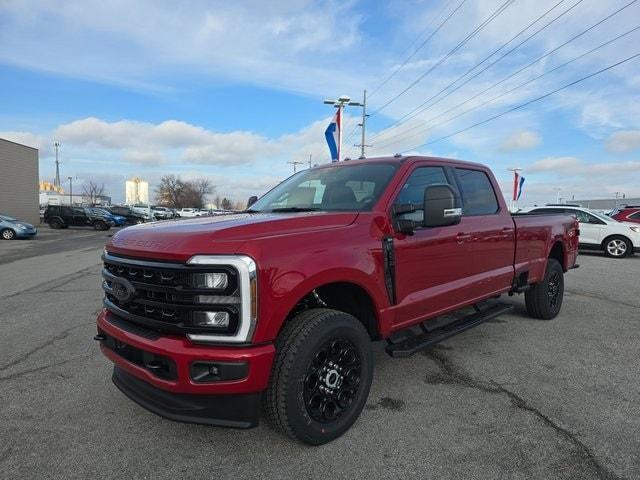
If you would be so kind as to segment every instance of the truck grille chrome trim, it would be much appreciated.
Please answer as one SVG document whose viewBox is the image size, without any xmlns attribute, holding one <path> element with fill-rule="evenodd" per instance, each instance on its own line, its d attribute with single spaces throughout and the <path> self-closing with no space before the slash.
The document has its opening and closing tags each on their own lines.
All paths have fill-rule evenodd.
<svg viewBox="0 0 640 480">
<path fill-rule="evenodd" d="M 197 256 L 184 263 L 149 261 L 118 256 L 104 252 L 104 268 L 102 272 L 105 307 L 115 315 L 126 320 L 160 332 L 185 335 L 196 343 L 240 344 L 249 342 L 255 326 L 255 298 L 256 264 L 251 258 L 242 256 Z M 202 325 L 194 320 L 198 311 L 226 312 L 228 320 L 224 326 Z M 229 280 L 217 288 L 204 288 L 196 279 L 197 274 L 223 272 Z"/>
<path fill-rule="evenodd" d="M 224 255 L 196 255 L 187 261 L 187 265 L 209 266 L 228 265 L 234 267 L 239 275 L 238 287 L 241 294 L 240 319 L 237 333 L 233 336 L 224 336 L 212 334 L 187 334 L 194 343 L 219 343 L 223 342 L 236 343 L 246 343 L 250 341 L 254 331 L 257 318 L 257 266 L 254 260 L 249 256 L 239 255 L 228 256 Z"/>
</svg>

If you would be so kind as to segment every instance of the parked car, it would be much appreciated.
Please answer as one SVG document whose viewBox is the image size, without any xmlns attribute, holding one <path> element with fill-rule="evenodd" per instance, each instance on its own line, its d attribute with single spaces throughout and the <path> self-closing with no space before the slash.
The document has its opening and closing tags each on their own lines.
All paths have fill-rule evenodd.
<svg viewBox="0 0 640 480">
<path fill-rule="evenodd" d="M 177 211 L 180 217 L 184 217 L 188 218 L 193 217 L 198 217 L 203 215 L 203 213 L 201 213 L 199 209 L 191 208 L 182 208 Z"/>
<path fill-rule="evenodd" d="M 32 238 L 36 236 L 37 232 L 37 228 L 28 223 L 20 221 L 10 216 L 4 214 L 0 214 L 0 238 L 7 240 L 22 238 Z"/>
<path fill-rule="evenodd" d="M 640 251 L 640 225 L 629 222 L 621 222 L 616 219 L 593 211 L 583 207 L 575 206 L 549 205 L 532 209 L 527 213 L 544 214 L 568 214 L 576 216 L 580 224 L 580 247 L 584 249 L 601 250 L 609 257 L 622 258 Z"/>
<path fill-rule="evenodd" d="M 114 226 L 119 227 L 125 225 L 127 220 L 126 217 L 114 214 L 110 212 L 103 208 L 94 207 L 90 207 L 89 210 L 93 213 L 102 214 L 113 220 Z"/>
<path fill-rule="evenodd" d="M 110 206 L 108 207 L 104 207 L 104 209 L 112 214 L 121 216 L 126 219 L 126 225 L 131 225 L 138 224 L 146 222 L 148 217 L 145 215 L 134 212 L 130 207 L 126 206 Z"/>
<path fill-rule="evenodd" d="M 631 205 L 627 206 L 621 207 L 612 212 L 612 217 L 617 220 L 623 222 L 628 222 L 633 223 L 640 224 L 640 205 Z"/>
<path fill-rule="evenodd" d="M 84 207 L 57 205 L 50 205 L 45 209 L 44 220 L 53 229 L 67 228 L 70 226 L 88 226 L 92 227 L 96 230 L 107 230 L 115 225 L 114 221 L 105 214 L 97 212 L 93 212 L 90 208 Z"/>
<path fill-rule="evenodd" d="M 392 157 L 333 163 L 298 172 L 256 201 L 246 213 L 127 228 L 112 237 L 106 246 L 103 271 L 104 307 L 97 317 L 98 340 L 105 355 L 114 363 L 113 383 L 129 397 L 151 411 L 174 420 L 246 428 L 257 424 L 262 399 L 266 417 L 282 432 L 309 444 L 320 445 L 341 436 L 356 421 L 367 401 L 373 373 L 372 340 L 386 340 L 386 352 L 393 357 L 407 357 L 514 308 L 512 304 L 496 301 L 497 296 L 524 292 L 526 309 L 531 317 L 548 320 L 558 316 L 563 301 L 564 273 L 575 267 L 578 248 L 578 221 L 570 215 L 511 215 L 493 175 L 487 167 L 473 163 L 425 157 Z"/>
<path fill-rule="evenodd" d="M 174 212 L 170 209 L 165 207 L 159 206 L 153 206 L 151 207 L 152 215 L 158 220 L 163 220 L 170 219 L 174 218 Z"/>
</svg>

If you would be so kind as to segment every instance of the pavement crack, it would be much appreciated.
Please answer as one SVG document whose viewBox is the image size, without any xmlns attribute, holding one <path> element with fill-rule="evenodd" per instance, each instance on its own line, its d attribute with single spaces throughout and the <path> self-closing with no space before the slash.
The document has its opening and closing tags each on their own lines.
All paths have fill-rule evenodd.
<svg viewBox="0 0 640 480">
<path fill-rule="evenodd" d="M 0 368 L 0 372 L 3 372 L 10 368 L 15 366 L 29 359 L 33 355 L 58 341 L 63 340 L 69 336 L 73 330 L 90 325 L 95 324 L 95 320 L 77 325 L 64 330 L 48 340 L 42 343 L 10 362 Z"/>
<path fill-rule="evenodd" d="M 639 305 L 624 302 L 617 300 L 613 300 L 610 298 L 592 293 L 584 292 L 580 292 L 568 289 L 565 289 L 565 292 L 571 295 L 593 299 L 605 302 L 614 304 L 620 306 L 625 306 L 629 308 L 636 309 L 640 309 Z"/>
<path fill-rule="evenodd" d="M 623 480 L 624 477 L 619 476 L 601 464 L 591 449 L 580 440 L 577 435 L 556 423 L 552 419 L 530 404 L 522 397 L 502 385 L 492 381 L 484 382 L 474 378 L 462 369 L 454 364 L 438 347 L 423 352 L 424 356 L 434 361 L 441 371 L 440 376 L 428 378 L 429 383 L 457 384 L 492 394 L 504 394 L 510 399 L 512 405 L 516 408 L 534 415 L 547 426 L 551 428 L 561 437 L 568 441 L 575 447 L 597 477 L 603 480 Z"/>
<path fill-rule="evenodd" d="M 67 364 L 75 361 L 88 358 L 94 356 L 96 352 L 76 356 L 68 359 L 34 368 L 21 371 L 4 377 L 0 377 L 0 381 L 4 381 L 13 380 L 28 374 L 34 373 L 54 367 Z"/>
<path fill-rule="evenodd" d="M 51 292 L 71 281 L 77 280 L 86 276 L 97 273 L 94 266 L 89 267 L 58 278 L 51 282 L 46 282 L 12 294 L 0 297 L 5 299 L 19 296 L 28 293 L 35 293 L 42 294 Z M 54 283 L 45 289 L 41 289 L 42 285 Z"/>
</svg>

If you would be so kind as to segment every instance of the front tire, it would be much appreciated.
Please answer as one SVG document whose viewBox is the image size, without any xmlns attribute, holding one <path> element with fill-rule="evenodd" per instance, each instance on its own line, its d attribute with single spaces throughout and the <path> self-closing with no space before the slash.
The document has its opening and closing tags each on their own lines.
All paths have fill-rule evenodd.
<svg viewBox="0 0 640 480">
<path fill-rule="evenodd" d="M 5 240 L 11 240 L 15 239 L 16 235 L 14 231 L 8 228 L 3 230 L 0 233 L 0 237 Z"/>
<path fill-rule="evenodd" d="M 109 225 L 102 221 L 95 221 L 93 225 L 95 230 L 98 231 L 104 231 L 109 229 Z"/>
<path fill-rule="evenodd" d="M 283 433 L 310 445 L 320 445 L 333 440 L 347 431 L 360 415 L 368 396 L 373 374 L 373 366 L 369 335 L 361 323 L 354 317 L 343 312 L 323 308 L 305 311 L 290 320 L 280 334 L 276 342 L 276 357 L 269 385 L 263 397 L 263 404 L 266 415 L 272 424 Z"/>
<path fill-rule="evenodd" d="M 545 275 L 542 281 L 533 285 L 525 293 L 525 302 L 527 311 L 530 316 L 537 319 L 550 320 L 556 317 L 560 311 L 562 305 L 564 290 L 564 272 L 560 263 L 555 258 L 548 258 Z"/>
<path fill-rule="evenodd" d="M 613 258 L 623 258 L 632 254 L 633 250 L 633 247 L 629 239 L 622 236 L 613 236 L 608 238 L 603 242 L 604 252 L 606 256 Z"/>
<path fill-rule="evenodd" d="M 63 222 L 57 219 L 52 219 L 49 223 L 50 228 L 55 229 L 60 229 L 64 227 Z"/>
</svg>

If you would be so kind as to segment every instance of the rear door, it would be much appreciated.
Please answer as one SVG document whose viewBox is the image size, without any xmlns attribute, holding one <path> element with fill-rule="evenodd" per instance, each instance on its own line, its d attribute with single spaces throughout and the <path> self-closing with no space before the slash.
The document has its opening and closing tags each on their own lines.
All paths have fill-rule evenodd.
<svg viewBox="0 0 640 480">
<path fill-rule="evenodd" d="M 483 169 L 466 168 L 454 168 L 456 180 L 462 197 L 462 208 L 463 216 L 459 226 L 462 235 L 469 248 L 472 259 L 472 270 L 470 279 L 476 286 L 475 297 L 487 296 L 510 287 L 514 276 L 515 225 L 509 211 L 502 209 L 490 178 Z"/>
<path fill-rule="evenodd" d="M 579 240 L 581 244 L 599 245 L 606 235 L 607 224 L 595 217 L 595 216 L 581 210 L 568 208 L 564 212 L 576 216 L 580 225 L 580 235 Z"/>
<path fill-rule="evenodd" d="M 71 208 L 72 218 L 72 225 L 83 226 L 88 224 L 88 218 L 83 208 L 73 207 Z"/>
<path fill-rule="evenodd" d="M 395 261 L 397 314 L 395 323 L 399 326 L 410 325 L 466 300 L 469 294 L 469 284 L 468 279 L 471 269 L 471 261 L 467 243 L 458 239 L 459 225 L 441 227 L 427 228 L 417 228 L 412 235 L 396 233 L 393 240 Z M 447 183 L 456 188 L 450 174 L 444 167 L 417 164 L 408 174 L 401 188 L 396 193 L 393 205 L 410 203 L 422 206 L 425 187 L 430 184 Z M 422 209 L 401 216 L 419 223 L 422 219 L 424 213 Z"/>
</svg>

